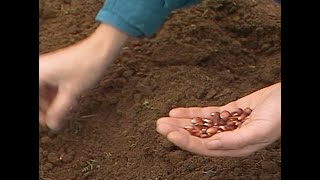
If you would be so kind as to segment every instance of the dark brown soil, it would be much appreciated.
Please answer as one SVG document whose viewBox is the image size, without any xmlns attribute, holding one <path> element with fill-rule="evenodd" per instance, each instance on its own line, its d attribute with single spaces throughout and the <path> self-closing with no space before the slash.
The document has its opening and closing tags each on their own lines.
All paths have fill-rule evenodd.
<svg viewBox="0 0 320 180">
<path fill-rule="evenodd" d="M 79 105 L 66 119 L 70 120 L 69 126 L 62 133 L 40 132 L 39 162 L 40 176 L 43 180 L 93 179 L 97 180 L 132 179 L 154 180 L 191 179 L 197 180 L 208 179 L 249 179 L 274 180 L 280 179 L 281 171 L 281 142 L 279 141 L 249 157 L 235 158 L 198 156 L 182 150 L 170 143 L 156 131 L 156 120 L 163 116 L 167 116 L 170 109 L 178 107 L 222 105 L 264 87 L 280 81 L 280 32 L 281 24 L 279 7 L 270 1 L 258 0 L 206 0 L 201 4 L 189 9 L 175 11 L 156 36 L 150 39 L 131 38 L 126 44 L 122 52 L 111 66 L 107 69 L 105 75 L 98 85 L 80 98 Z M 40 53 L 51 51 L 71 44 L 88 36 L 97 26 L 94 18 L 102 4 L 103 0 L 40 0 L 40 17 Z"/>
</svg>

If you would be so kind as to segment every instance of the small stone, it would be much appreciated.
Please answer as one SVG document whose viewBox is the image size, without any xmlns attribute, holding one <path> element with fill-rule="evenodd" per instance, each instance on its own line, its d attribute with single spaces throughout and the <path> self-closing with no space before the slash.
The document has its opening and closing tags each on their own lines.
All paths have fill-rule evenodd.
<svg viewBox="0 0 320 180">
<path fill-rule="evenodd" d="M 43 167 L 44 170 L 46 171 L 50 170 L 54 167 L 52 163 L 46 163 Z"/>
<path fill-rule="evenodd" d="M 278 168 L 278 164 L 274 163 L 276 162 L 270 161 L 262 161 L 261 164 L 262 169 L 263 169 L 269 173 L 273 173 L 272 174 L 276 173 Z"/>
<path fill-rule="evenodd" d="M 59 155 L 56 153 L 49 153 L 47 158 L 49 162 L 53 163 L 54 164 L 59 162 Z"/>
<path fill-rule="evenodd" d="M 41 144 L 49 144 L 51 142 L 51 138 L 47 136 L 45 136 L 41 138 L 40 141 Z"/>
<path fill-rule="evenodd" d="M 218 91 L 215 89 L 211 89 L 206 96 L 206 99 L 210 99 L 214 97 L 214 96 L 218 94 Z"/>
<path fill-rule="evenodd" d="M 73 161 L 74 159 L 74 153 L 72 152 L 65 154 L 60 157 L 62 157 L 62 161 L 65 163 L 68 163 Z"/>
</svg>

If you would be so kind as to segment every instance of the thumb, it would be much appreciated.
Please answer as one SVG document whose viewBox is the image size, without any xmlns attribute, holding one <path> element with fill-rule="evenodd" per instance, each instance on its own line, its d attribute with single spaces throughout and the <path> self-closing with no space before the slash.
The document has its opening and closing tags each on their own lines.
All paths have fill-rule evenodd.
<svg viewBox="0 0 320 180">
<path fill-rule="evenodd" d="M 57 130 L 61 129 L 62 125 L 63 125 L 62 120 L 63 122 L 63 116 L 67 113 L 69 109 L 72 104 L 73 100 L 73 95 L 72 97 L 71 93 L 58 93 L 48 110 L 45 118 L 46 124 L 49 128 L 53 130 Z"/>
</svg>

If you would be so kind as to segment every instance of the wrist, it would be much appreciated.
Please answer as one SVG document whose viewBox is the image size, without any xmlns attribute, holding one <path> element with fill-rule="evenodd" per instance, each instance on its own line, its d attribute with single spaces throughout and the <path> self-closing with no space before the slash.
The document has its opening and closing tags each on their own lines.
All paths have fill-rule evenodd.
<svg viewBox="0 0 320 180">
<path fill-rule="evenodd" d="M 103 23 L 98 26 L 98 27 L 94 33 L 88 38 L 87 42 L 84 42 L 84 44 L 86 51 L 90 53 L 92 56 L 97 57 L 92 59 L 93 60 L 95 59 L 99 61 L 103 61 L 104 63 L 108 64 L 114 60 L 115 56 L 117 56 L 123 45 L 126 41 L 128 39 L 128 35 L 109 25 Z"/>
</svg>

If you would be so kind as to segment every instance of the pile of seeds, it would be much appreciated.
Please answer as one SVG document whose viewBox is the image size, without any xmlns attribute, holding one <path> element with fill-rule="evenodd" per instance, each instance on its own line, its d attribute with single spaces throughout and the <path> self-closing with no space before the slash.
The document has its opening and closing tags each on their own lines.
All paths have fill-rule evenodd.
<svg viewBox="0 0 320 180">
<path fill-rule="evenodd" d="M 212 136 L 217 133 L 219 133 L 225 131 L 231 131 L 236 129 L 241 126 L 242 123 L 247 119 L 248 119 L 252 111 L 253 110 L 248 107 L 247 107 L 243 109 L 239 108 L 235 111 L 230 113 L 230 112 L 225 110 L 221 112 L 212 112 L 210 118 L 206 118 L 196 117 L 191 120 L 192 125 L 190 126 L 185 126 L 184 129 L 185 129 L 191 133 L 191 135 L 203 138 L 207 138 Z"/>
</svg>

